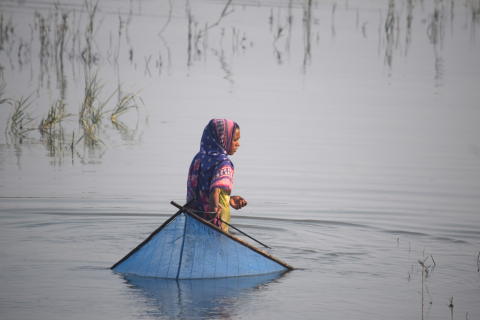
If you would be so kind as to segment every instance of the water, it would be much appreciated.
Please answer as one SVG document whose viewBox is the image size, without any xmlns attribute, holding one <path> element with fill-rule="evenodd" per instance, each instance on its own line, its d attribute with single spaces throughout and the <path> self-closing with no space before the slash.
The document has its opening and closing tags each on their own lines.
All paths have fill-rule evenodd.
<svg viewBox="0 0 480 320">
<path fill-rule="evenodd" d="M 53 102 L 63 97 L 72 116 L 51 134 L 34 130 L 14 136 L 6 125 L 12 107 L 3 103 L 0 110 L 0 169 L 0 318 L 5 319 L 32 319 L 245 318 L 306 318 L 403 319 L 422 318 L 422 274 L 418 260 L 428 257 L 429 275 L 424 280 L 424 319 L 452 319 L 448 300 L 453 297 L 455 319 L 480 319 L 480 275 L 477 261 L 480 248 L 480 90 L 479 1 L 393 1 L 394 7 L 383 1 L 314 1 L 311 6 L 301 1 L 234 1 L 218 24 L 200 35 L 201 29 L 218 21 L 226 2 L 174 1 L 169 23 L 169 1 L 101 1 L 95 17 L 90 64 L 85 33 L 88 18 L 83 1 L 63 1 L 59 7 L 68 14 L 63 60 L 55 53 L 54 2 L 26 1 L 0 3 L 3 25 L 0 71 L 7 93 L 1 98 L 33 95 L 28 111 L 38 124 Z M 250 279 L 175 283 L 164 280 L 128 278 L 108 269 L 175 212 L 169 201 L 184 202 L 188 166 L 196 153 L 203 128 L 213 116 L 236 120 L 242 127 L 241 147 L 233 158 L 236 170 L 234 192 L 249 200 L 248 207 L 233 213 L 232 224 L 274 248 L 266 251 L 299 269 L 286 274 Z M 83 135 L 77 114 L 84 95 L 85 75 L 97 73 L 105 85 L 100 96 L 103 101 L 114 94 L 105 110 L 111 109 L 128 87 L 138 92 L 144 103 L 118 118 L 117 126 L 104 116 L 95 135 L 104 142 L 90 145 L 82 139 L 72 152 L 67 144 Z M 40 43 L 38 18 L 35 30 L 35 10 L 45 19 L 52 13 L 48 45 Z M 4 32 L 11 16 L 14 33 Z M 310 25 L 302 20 L 311 15 Z"/>
</svg>

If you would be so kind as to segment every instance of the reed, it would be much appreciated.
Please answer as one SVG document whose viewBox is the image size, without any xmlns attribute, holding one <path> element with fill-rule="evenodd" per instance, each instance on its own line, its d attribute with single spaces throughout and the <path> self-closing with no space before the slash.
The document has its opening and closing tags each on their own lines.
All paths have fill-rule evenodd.
<svg viewBox="0 0 480 320">
<path fill-rule="evenodd" d="M 453 320 L 453 310 L 454 306 L 453 301 L 453 295 L 449 300 L 450 303 L 446 305 L 451 309 L 451 319 Z"/>
<path fill-rule="evenodd" d="M 0 50 L 3 50 L 3 42 L 4 38 L 3 27 L 3 12 L 1 12 L 0 15 Z"/>
<path fill-rule="evenodd" d="M 94 144 L 97 139 L 105 145 L 95 134 L 98 127 L 104 114 L 104 110 L 103 110 L 107 103 L 113 95 L 113 94 L 104 102 L 99 102 L 97 107 L 92 107 L 88 115 L 81 118 L 81 125 L 83 126 L 84 134 L 84 138 L 88 139 Z"/>
<path fill-rule="evenodd" d="M 53 129 L 56 124 L 69 117 L 74 116 L 71 114 L 67 114 L 65 110 L 66 110 L 66 103 L 62 100 L 60 99 L 51 106 L 46 118 L 42 119 L 38 128 L 42 131 L 42 130 Z"/>
<path fill-rule="evenodd" d="M 77 142 L 77 143 L 83 138 L 91 145 L 95 144 L 97 140 L 101 142 L 105 145 L 95 134 L 99 124 L 105 112 L 104 109 L 108 102 L 110 100 L 117 90 L 116 90 L 104 101 L 99 100 L 99 96 L 104 86 L 105 85 L 98 80 L 98 73 L 95 73 L 95 75 L 91 77 L 86 77 L 85 82 L 85 96 L 79 112 L 79 121 L 83 128 L 84 134 Z"/>
<path fill-rule="evenodd" d="M 50 13 L 47 17 L 43 17 L 37 10 L 35 13 L 35 22 L 34 20 L 35 30 L 39 30 L 40 50 L 40 56 L 41 64 L 46 64 L 50 55 L 50 36 L 52 17 Z"/>
<path fill-rule="evenodd" d="M 130 110 L 135 108 L 138 114 L 139 109 L 139 105 L 137 101 L 138 99 L 144 106 L 144 103 L 139 94 L 142 90 L 141 90 L 137 92 L 131 92 L 131 87 L 125 94 L 121 96 L 118 103 L 114 109 L 113 109 L 111 114 L 109 118 L 112 122 L 116 122 L 117 118 L 118 117 L 124 114 Z"/>
<path fill-rule="evenodd" d="M 82 122 L 82 118 L 83 118 L 89 115 L 94 107 L 94 103 L 97 99 L 104 86 L 98 79 L 98 72 L 91 77 L 86 76 L 85 81 L 85 91 L 84 100 L 80 108 L 79 114 L 80 120 L 78 121 Z"/>
<path fill-rule="evenodd" d="M 2 98 L 5 93 L 6 84 L 4 81 L 1 85 L 0 83 L 0 105 L 1 105 L 9 101 L 11 99 L 9 98 Z"/>
<path fill-rule="evenodd" d="M 418 262 L 422 267 L 422 289 L 421 293 L 419 292 L 421 294 L 422 298 L 422 318 L 423 320 L 424 308 L 424 279 L 428 277 L 429 273 L 429 268 L 430 270 L 431 266 L 426 266 L 426 264 L 425 264 L 428 258 L 429 257 L 427 257 L 422 260 L 418 260 Z M 425 256 L 424 252 L 423 254 L 423 258 Z M 427 292 L 429 296 L 430 296 L 428 292 L 428 288 L 427 291 Z"/>
<path fill-rule="evenodd" d="M 85 4 L 88 17 L 89 20 L 85 31 L 86 47 L 81 55 L 86 64 L 89 66 L 98 59 L 92 50 L 94 38 L 94 22 L 96 14 L 99 10 L 98 5 L 98 0 L 94 5 L 92 1 L 85 0 Z"/>
<path fill-rule="evenodd" d="M 10 124 L 10 132 L 16 135 L 21 134 L 29 130 L 33 130 L 35 125 L 30 126 L 32 127 L 27 128 L 25 127 L 34 121 L 34 118 L 30 117 L 29 113 L 27 111 L 28 107 L 33 103 L 29 100 L 33 93 L 26 98 L 22 96 L 19 100 L 15 99 L 11 99 L 7 102 L 13 107 L 13 112 L 7 121 L 7 131 Z"/>
<path fill-rule="evenodd" d="M 59 7 L 59 4 L 55 4 L 56 11 L 56 15 L 60 15 L 61 19 L 60 24 L 56 24 L 55 29 L 55 38 L 56 36 L 55 47 L 56 57 L 59 57 L 62 62 L 63 59 L 63 55 L 65 43 L 65 39 L 68 29 L 68 25 L 67 21 L 69 13 L 69 12 L 64 10 Z"/>
<path fill-rule="evenodd" d="M 14 38 L 14 26 L 12 21 L 12 17 L 11 16 L 8 22 L 4 24 L 3 13 L 3 11 L 0 15 L 0 50 L 4 50 L 5 48 L 4 46 L 5 42 L 9 42 L 10 38 Z"/>
<path fill-rule="evenodd" d="M 171 20 L 173 11 L 173 0 L 169 0 L 169 13 L 168 18 L 166 22 L 158 34 L 159 37 L 167 27 Z"/>
<path fill-rule="evenodd" d="M 426 285 L 425 287 L 429 298 L 430 300 L 430 302 L 428 303 L 433 304 L 433 302 L 429 293 L 428 286 Z"/>
<path fill-rule="evenodd" d="M 430 255 L 431 258 L 434 264 L 433 268 L 432 266 L 432 271 L 435 266 L 436 268 L 436 263 L 433 257 L 433 255 Z"/>
</svg>

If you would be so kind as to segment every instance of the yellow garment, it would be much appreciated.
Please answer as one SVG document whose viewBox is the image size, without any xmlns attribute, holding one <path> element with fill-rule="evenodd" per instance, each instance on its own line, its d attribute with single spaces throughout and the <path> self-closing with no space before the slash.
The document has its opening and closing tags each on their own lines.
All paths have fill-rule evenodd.
<svg viewBox="0 0 480 320">
<path fill-rule="evenodd" d="M 230 195 L 227 190 L 223 189 L 220 189 L 219 196 L 219 204 L 222 209 L 221 216 L 221 220 L 226 221 L 224 222 L 230 223 Z M 222 229 L 227 232 L 229 232 L 229 226 L 225 224 L 222 224 Z"/>
</svg>

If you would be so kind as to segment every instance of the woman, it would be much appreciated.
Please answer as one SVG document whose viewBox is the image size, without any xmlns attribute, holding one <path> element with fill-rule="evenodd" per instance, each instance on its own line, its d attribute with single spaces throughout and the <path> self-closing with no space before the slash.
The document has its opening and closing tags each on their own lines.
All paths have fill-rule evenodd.
<svg viewBox="0 0 480 320">
<path fill-rule="evenodd" d="M 199 216 L 228 232 L 228 226 L 220 221 L 230 222 L 230 206 L 237 210 L 247 205 L 247 201 L 239 196 L 230 196 L 233 187 L 234 173 L 234 166 L 228 156 L 234 154 L 240 145 L 240 127 L 233 121 L 226 119 L 212 119 L 204 130 L 201 141 L 200 150 L 194 158 L 190 166 L 187 185 L 187 202 L 195 197 L 197 199 L 192 203 L 191 207 Z"/>
</svg>

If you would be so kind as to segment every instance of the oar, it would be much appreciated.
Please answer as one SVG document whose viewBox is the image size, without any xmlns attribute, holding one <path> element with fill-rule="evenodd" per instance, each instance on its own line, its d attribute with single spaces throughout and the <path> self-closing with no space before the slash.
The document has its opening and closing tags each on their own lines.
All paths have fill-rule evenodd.
<svg viewBox="0 0 480 320">
<path fill-rule="evenodd" d="M 241 233 L 251 239 L 255 241 L 265 247 L 270 249 L 272 248 L 268 246 L 259 241 L 254 238 L 243 232 L 242 231 L 217 217 L 217 219 L 224 223 L 230 227 Z M 188 205 L 184 205 L 183 207 L 173 201 L 171 201 L 171 204 L 183 211 L 191 214 L 195 214 L 190 211 L 190 210 L 185 207 Z M 194 210 L 194 211 L 203 213 L 202 211 L 198 211 Z"/>
</svg>

